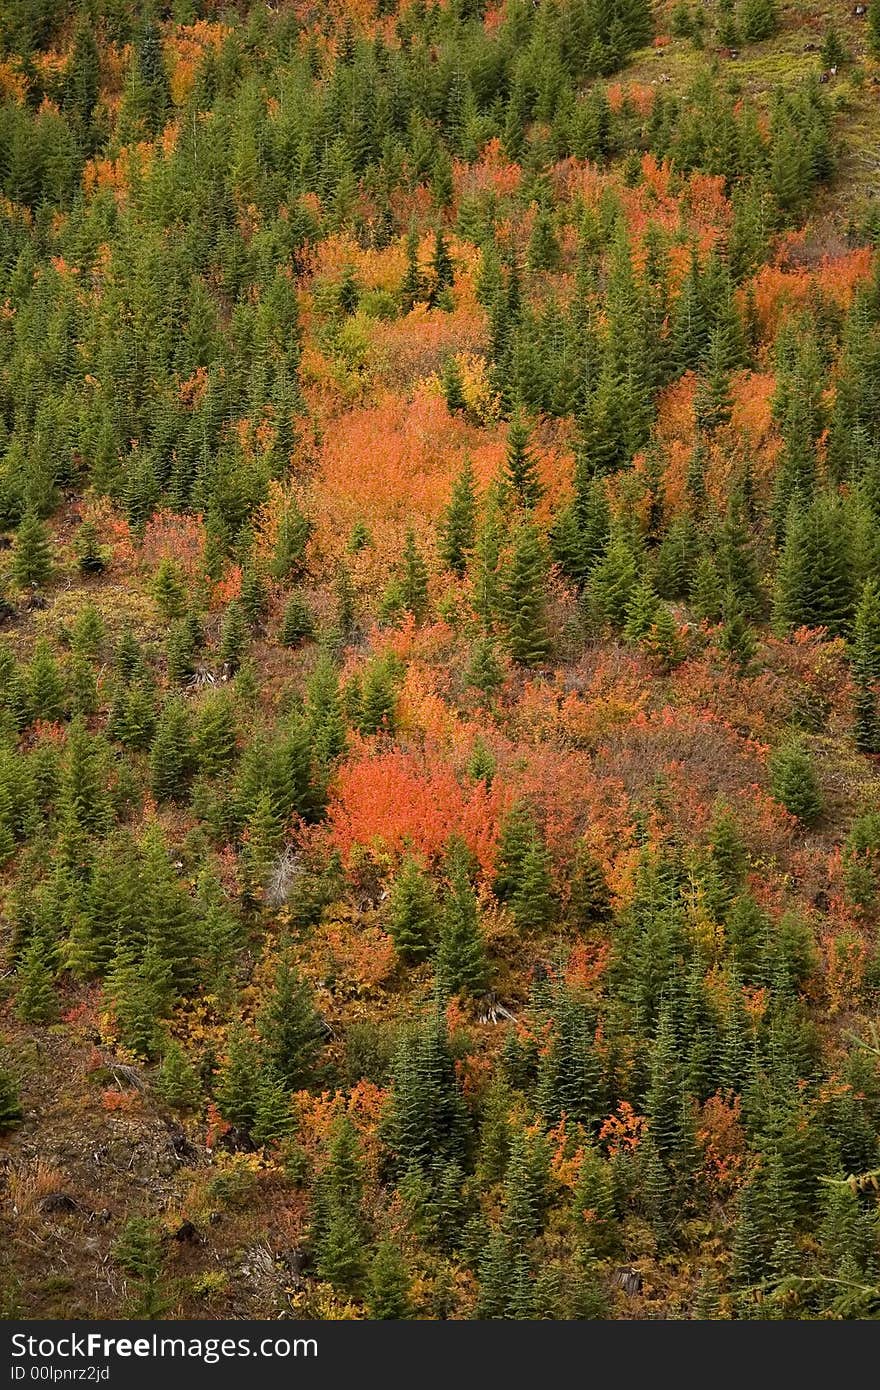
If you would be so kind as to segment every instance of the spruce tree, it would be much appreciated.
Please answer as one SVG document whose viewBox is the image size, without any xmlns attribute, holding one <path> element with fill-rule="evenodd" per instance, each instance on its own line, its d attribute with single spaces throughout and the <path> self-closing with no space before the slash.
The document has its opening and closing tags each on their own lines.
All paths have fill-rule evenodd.
<svg viewBox="0 0 880 1390">
<path fill-rule="evenodd" d="M 399 595 L 402 608 L 413 616 L 417 622 L 425 618 L 428 602 L 428 574 L 425 562 L 416 544 L 413 530 L 409 528 L 406 533 L 399 575 Z"/>
<path fill-rule="evenodd" d="M 176 800 L 182 796 L 193 767 L 193 754 L 189 712 L 182 699 L 173 696 L 167 702 L 160 715 L 150 755 L 150 783 L 152 794 L 159 801 Z"/>
<path fill-rule="evenodd" d="M 235 759 L 237 735 L 235 713 L 233 703 L 224 691 L 210 694 L 200 709 L 195 730 L 195 752 L 200 771 L 209 776 L 215 776 L 227 770 Z"/>
<path fill-rule="evenodd" d="M 229 1122 L 248 1132 L 254 1126 L 261 1082 L 265 1068 L 259 1047 L 254 1038 L 239 1023 L 232 1025 L 228 1034 L 226 1056 L 214 1084 L 214 1093 L 221 1115 Z"/>
</svg>

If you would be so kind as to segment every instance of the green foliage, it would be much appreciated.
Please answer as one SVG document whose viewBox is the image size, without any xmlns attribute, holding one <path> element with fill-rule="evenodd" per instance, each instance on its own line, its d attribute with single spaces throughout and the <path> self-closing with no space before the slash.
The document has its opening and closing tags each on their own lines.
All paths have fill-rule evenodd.
<svg viewBox="0 0 880 1390">
<path fill-rule="evenodd" d="M 792 739 L 775 750 L 770 763 L 770 787 L 772 795 L 794 816 L 806 826 L 811 826 L 817 821 L 822 811 L 822 796 L 812 761 L 803 743 L 796 739 Z"/>
</svg>

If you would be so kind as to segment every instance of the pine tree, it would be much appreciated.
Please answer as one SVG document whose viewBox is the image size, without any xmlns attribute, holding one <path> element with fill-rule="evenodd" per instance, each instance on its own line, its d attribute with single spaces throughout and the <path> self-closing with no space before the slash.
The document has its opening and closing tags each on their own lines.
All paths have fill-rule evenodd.
<svg viewBox="0 0 880 1390">
<path fill-rule="evenodd" d="M 511 555 L 506 570 L 503 596 L 504 612 L 511 655 L 517 663 L 528 666 L 539 665 L 548 659 L 550 648 L 550 637 L 547 623 L 545 586 L 546 556 L 542 540 L 535 526 L 525 522 L 515 531 Z"/>
<path fill-rule="evenodd" d="M 476 496 L 473 466 L 470 458 L 466 458 L 461 471 L 453 485 L 452 494 L 439 526 L 439 554 L 444 564 L 461 579 L 465 574 L 468 557 L 474 546 L 476 526 Z"/>
<path fill-rule="evenodd" d="M 510 906 L 515 924 L 520 931 L 538 931 L 549 926 L 556 917 L 556 905 L 554 899 L 550 856 L 542 837 L 535 833 L 525 851 L 519 869 L 518 880 L 510 899 Z"/>
<path fill-rule="evenodd" d="M 390 933 L 398 954 L 404 961 L 418 961 L 430 954 L 436 936 L 437 906 L 431 883 L 418 860 L 409 854 L 404 860 L 391 888 L 389 903 L 389 919 Z"/>
<path fill-rule="evenodd" d="M 806 827 L 815 824 L 822 812 L 822 798 L 817 777 L 810 757 L 801 739 L 793 738 L 779 747 L 774 753 L 769 764 L 771 795 Z"/>
<path fill-rule="evenodd" d="M 250 1134 L 255 1143 L 262 1146 L 273 1146 L 288 1138 L 295 1126 L 288 1089 L 284 1080 L 270 1068 L 262 1072 L 258 1084 Z"/>
<path fill-rule="evenodd" d="M 107 986 L 119 1039 L 123 1045 L 138 1056 L 152 1060 L 162 1049 L 162 1033 L 160 1021 L 165 1015 L 171 998 L 170 968 L 155 943 L 149 942 L 141 953 L 130 943 L 120 942 L 108 977 Z"/>
<path fill-rule="evenodd" d="M 182 617 L 186 610 L 186 592 L 182 575 L 173 561 L 166 557 L 160 562 L 151 587 L 152 595 L 163 618 L 169 623 Z"/>
<path fill-rule="evenodd" d="M 337 1123 L 330 1146 L 327 1166 L 315 1183 L 311 1238 L 315 1251 L 318 1274 L 340 1292 L 359 1293 L 364 1274 L 365 1234 L 362 1207 L 362 1184 L 361 1161 L 357 1136 L 350 1119 L 346 1114 Z"/>
<path fill-rule="evenodd" d="M 285 509 L 280 518 L 271 569 L 274 578 L 284 581 L 300 577 L 304 567 L 306 548 L 313 529 L 312 523 L 304 516 L 295 500 Z"/>
<path fill-rule="evenodd" d="M 831 635 L 839 635 L 848 627 L 854 600 L 852 566 L 845 513 L 836 497 L 820 497 L 805 511 L 793 503 L 786 522 L 785 542 L 778 570 L 774 609 L 775 623 L 783 632 L 798 626 L 826 627 Z"/>
<path fill-rule="evenodd" d="M 489 636 L 483 636 L 477 640 L 473 648 L 471 658 L 466 671 L 466 680 L 468 685 L 480 692 L 483 702 L 486 706 L 490 705 L 493 695 L 503 682 L 504 674 L 496 652 L 495 644 Z"/>
<path fill-rule="evenodd" d="M 428 304 L 430 308 L 445 307 L 446 294 L 454 282 L 454 267 L 445 238 L 440 228 L 435 231 L 434 245 L 430 268 L 430 285 Z"/>
<path fill-rule="evenodd" d="M 442 377 L 442 385 L 448 411 L 452 415 L 465 413 L 467 409 L 467 401 L 465 395 L 461 369 L 455 356 L 451 355 L 444 362 Z"/>
<path fill-rule="evenodd" d="M 20 522 L 16 535 L 12 561 L 12 577 L 19 588 L 24 589 L 29 587 L 38 588 L 46 584 L 51 576 L 53 565 L 50 544 L 46 528 L 34 512 L 27 512 Z"/>
<path fill-rule="evenodd" d="M 45 638 L 40 638 L 36 642 L 27 675 L 27 691 L 28 703 L 32 719 L 39 719 L 53 722 L 63 718 L 66 692 L 61 672 L 55 659 L 51 646 Z"/>
<path fill-rule="evenodd" d="M 260 1014 L 259 1029 L 267 1055 L 279 1076 L 291 1090 L 299 1089 L 308 1082 L 317 1055 L 322 1025 L 315 1009 L 312 990 L 306 979 L 299 973 L 289 955 L 283 955 L 276 968 L 272 991 Z"/>
<path fill-rule="evenodd" d="M 413 223 L 408 234 L 406 244 L 406 269 L 400 292 L 401 309 L 405 313 L 410 312 L 416 303 L 422 300 L 425 292 L 424 280 L 419 263 L 419 241 L 417 229 Z"/>
</svg>

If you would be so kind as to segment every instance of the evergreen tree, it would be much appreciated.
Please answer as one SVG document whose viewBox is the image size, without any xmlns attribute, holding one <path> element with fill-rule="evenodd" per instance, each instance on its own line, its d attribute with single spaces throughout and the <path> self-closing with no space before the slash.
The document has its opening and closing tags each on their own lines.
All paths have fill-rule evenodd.
<svg viewBox="0 0 880 1390">
<path fill-rule="evenodd" d="M 850 661 L 856 688 L 856 744 L 864 753 L 880 752 L 880 707 L 877 702 L 880 691 L 880 586 L 873 577 L 865 583 L 854 617 L 850 648 Z"/>
<path fill-rule="evenodd" d="M 310 608 L 300 593 L 295 592 L 290 596 L 284 610 L 280 638 L 283 645 L 291 648 L 296 647 L 314 635 L 314 623 Z"/>
<path fill-rule="evenodd" d="M 550 638 L 547 624 L 545 582 L 546 556 L 542 540 L 535 526 L 530 523 L 523 523 L 514 534 L 511 556 L 507 566 L 503 597 L 505 618 L 511 655 L 517 663 L 528 666 L 540 665 L 547 659 L 550 649 Z"/>
<path fill-rule="evenodd" d="M 197 1074 L 179 1043 L 172 1038 L 166 1045 L 156 1079 L 156 1091 L 165 1104 L 172 1109 L 185 1112 L 197 1108 L 201 1098 L 201 1088 Z"/>
<path fill-rule="evenodd" d="M 24 1116 L 20 1098 L 18 1084 L 14 1074 L 5 1066 L 3 1058 L 0 1056 L 0 1133 L 16 1124 Z"/>
<path fill-rule="evenodd" d="M 232 674 L 239 670 L 248 641 L 247 626 L 241 604 L 234 599 L 228 606 L 222 622 L 219 654 Z"/>
<path fill-rule="evenodd" d="M 468 557 L 474 545 L 476 525 L 476 496 L 472 461 L 467 458 L 453 486 L 451 498 L 440 523 L 439 532 L 439 551 L 441 560 L 460 578 L 464 576 Z"/>
<path fill-rule="evenodd" d="M 486 987 L 488 972 L 483 935 L 480 927 L 478 903 L 468 873 L 466 854 L 462 847 L 454 845 L 449 851 L 449 887 L 442 906 L 437 964 L 438 981 L 445 992 L 478 995 Z"/>
<path fill-rule="evenodd" d="M 36 930 L 31 937 L 21 958 L 18 969 L 15 1007 L 18 1017 L 27 1023 L 47 1023 L 57 1014 L 57 1002 L 54 988 L 55 966 L 55 948 L 43 930 Z"/>
<path fill-rule="evenodd" d="M 27 512 L 20 522 L 16 535 L 12 561 L 12 577 L 19 588 L 39 588 L 47 583 L 52 573 L 52 554 L 46 528 L 34 512 Z"/>
<path fill-rule="evenodd" d="M 794 816 L 806 826 L 814 825 L 822 811 L 822 798 L 817 777 L 810 757 L 802 741 L 793 737 L 774 752 L 770 762 L 770 793 Z"/>
<path fill-rule="evenodd" d="M 420 961 L 430 953 L 436 933 L 437 906 L 431 883 L 418 860 L 409 854 L 404 860 L 392 886 L 389 899 L 390 921 L 390 933 L 398 954 L 404 961 Z"/>
<path fill-rule="evenodd" d="M 772 36 L 778 27 L 778 18 L 775 0 L 742 0 L 739 9 L 739 23 L 743 41 L 749 43 L 762 41 Z"/>
<path fill-rule="evenodd" d="M 341 1292 L 358 1293 L 364 1276 L 365 1233 L 362 1209 L 362 1185 L 361 1162 L 356 1133 L 349 1117 L 345 1115 L 337 1124 L 330 1146 L 327 1166 L 315 1183 L 311 1237 L 316 1256 L 318 1274 Z"/>
<path fill-rule="evenodd" d="M 504 477 L 504 482 L 516 507 L 533 508 L 542 497 L 542 489 L 538 476 L 537 463 L 529 447 L 529 430 L 521 414 L 517 413 L 511 420 L 508 432 Z"/>
<path fill-rule="evenodd" d="M 283 955 L 276 968 L 272 992 L 259 1017 L 259 1030 L 265 1046 L 266 1054 L 280 1077 L 291 1090 L 300 1089 L 309 1079 L 317 1055 L 322 1026 L 315 1009 L 312 989 L 296 968 L 289 955 Z"/>
<path fill-rule="evenodd" d="M 226 1120 L 249 1133 L 255 1122 L 261 1082 L 264 1071 L 263 1059 L 256 1041 L 238 1024 L 234 1024 L 229 1031 L 226 1056 L 215 1083 L 214 1092 L 220 1112 Z"/>
<path fill-rule="evenodd" d="M 406 533 L 400 569 L 399 590 L 401 606 L 419 622 L 425 617 L 428 601 L 428 573 L 424 560 L 417 547 L 413 530 L 409 528 Z"/>
<path fill-rule="evenodd" d="M 181 699 L 173 697 L 167 701 L 160 715 L 150 756 L 150 784 L 152 793 L 157 801 L 175 800 L 182 796 L 193 765 L 193 756 L 189 714 L 186 706 Z"/>
<path fill-rule="evenodd" d="M 370 1317 L 374 1320 L 401 1320 L 410 1316 L 409 1289 L 410 1283 L 402 1257 L 396 1244 L 386 1239 L 377 1245 L 371 1266 L 367 1304 Z"/>
<path fill-rule="evenodd" d="M 74 541 L 74 547 L 80 572 L 85 576 L 93 576 L 103 573 L 107 563 L 105 554 L 100 544 L 97 529 L 91 521 L 84 521 L 78 529 Z"/>
</svg>

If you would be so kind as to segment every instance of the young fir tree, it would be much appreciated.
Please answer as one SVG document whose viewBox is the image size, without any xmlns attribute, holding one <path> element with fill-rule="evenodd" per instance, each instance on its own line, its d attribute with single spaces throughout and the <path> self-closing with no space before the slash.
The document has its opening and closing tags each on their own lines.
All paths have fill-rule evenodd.
<svg viewBox="0 0 880 1390">
<path fill-rule="evenodd" d="M 160 715 L 150 755 L 150 785 L 153 796 L 159 801 L 176 800 L 183 795 L 193 767 L 193 753 L 189 711 L 181 698 L 173 697 L 167 701 Z"/>
<path fill-rule="evenodd" d="M 453 485 L 450 501 L 441 519 L 439 530 L 439 554 L 444 564 L 461 579 L 465 575 L 468 557 L 474 546 L 476 527 L 476 497 L 473 465 L 468 457 Z"/>
<path fill-rule="evenodd" d="M 23 1117 L 23 1112 L 17 1079 L 13 1073 L 6 1065 L 2 1054 L 0 1054 L 0 1133 L 16 1124 Z"/>
<path fill-rule="evenodd" d="M 216 776 L 229 769 L 235 758 L 237 742 L 237 731 L 234 704 L 226 692 L 220 691 L 208 696 L 198 713 L 194 742 L 196 757 L 200 771 L 208 776 Z"/>
<path fill-rule="evenodd" d="M 172 1039 L 166 1044 L 156 1079 L 155 1088 L 162 1101 L 171 1109 L 184 1112 L 196 1109 L 201 1101 L 201 1087 L 198 1076 L 181 1045 L 176 1040 Z"/>
<path fill-rule="evenodd" d="M 16 975 L 15 1011 L 19 1018 L 28 1023 L 47 1023 L 56 1016 L 58 1007 L 54 986 L 56 962 L 56 952 L 44 929 L 36 929 L 33 933 L 22 955 Z"/>
<path fill-rule="evenodd" d="M 821 815 L 823 803 L 818 780 L 812 761 L 802 740 L 794 738 L 782 744 L 773 754 L 769 763 L 771 795 L 805 826 L 813 826 Z"/>
<path fill-rule="evenodd" d="M 522 931 L 538 931 L 549 926 L 556 918 L 556 905 L 553 891 L 552 862 L 542 836 L 536 831 L 527 846 L 519 868 L 518 880 L 510 898 L 511 913 L 518 929 Z"/>
<path fill-rule="evenodd" d="M 247 626 L 241 604 L 238 600 L 232 600 L 226 609 L 221 628 L 219 655 L 232 674 L 239 670 L 249 640 Z"/>
<path fill-rule="evenodd" d="M 775 33 L 778 26 L 778 17 L 776 0 L 742 0 L 739 9 L 739 26 L 743 41 L 747 43 L 758 42 L 769 38 Z"/>
<path fill-rule="evenodd" d="M 428 573 L 426 564 L 416 544 L 414 532 L 410 527 L 406 533 L 398 580 L 401 607 L 419 622 L 425 617 L 428 604 Z"/>
<path fill-rule="evenodd" d="M 457 359 L 454 355 L 449 355 L 444 363 L 441 381 L 448 411 L 451 415 L 464 414 L 467 409 L 467 403 L 461 369 Z"/>
<path fill-rule="evenodd" d="M 306 1084 L 312 1073 L 319 1048 L 322 1025 L 315 1009 L 313 992 L 308 982 L 299 972 L 289 955 L 285 954 L 278 962 L 271 992 L 259 1016 L 259 1028 L 266 1054 L 278 1075 L 291 1090 L 299 1089 Z"/>
<path fill-rule="evenodd" d="M 442 906 L 437 964 L 438 983 L 444 992 L 477 995 L 485 989 L 488 973 L 484 940 L 480 924 L 478 902 L 469 877 L 466 848 L 454 843 L 448 853 L 449 886 Z"/>
<path fill-rule="evenodd" d="M 151 586 L 151 592 L 161 615 L 167 623 L 182 617 L 186 610 L 186 590 L 183 577 L 177 565 L 169 557 L 164 557 L 160 562 Z"/>
<path fill-rule="evenodd" d="M 489 706 L 495 693 L 504 682 L 504 672 L 498 657 L 495 643 L 491 637 L 484 635 L 476 640 L 466 672 L 466 680 L 468 685 L 480 693 L 484 705 Z"/>
<path fill-rule="evenodd" d="M 265 1071 L 265 1063 L 256 1040 L 239 1024 L 233 1024 L 228 1033 L 226 1055 L 214 1084 L 214 1093 L 221 1115 L 230 1123 L 248 1132 L 254 1125 L 261 1081 Z"/>
<path fill-rule="evenodd" d="M 391 888 L 389 903 L 389 930 L 397 952 L 404 961 L 415 962 L 427 958 L 435 943 L 437 924 L 437 903 L 431 882 L 419 861 L 409 854 L 404 860 Z"/>
<path fill-rule="evenodd" d="M 314 621 L 310 608 L 301 594 L 294 591 L 285 606 L 280 634 L 281 644 L 293 649 L 314 636 Z"/>
<path fill-rule="evenodd" d="M 548 659 L 551 644 L 546 611 L 547 599 L 545 585 L 547 558 L 541 537 L 536 527 L 530 523 L 524 523 L 516 529 L 504 580 L 503 599 L 504 615 L 510 652 L 515 662 L 527 666 L 538 666 Z"/>
<path fill-rule="evenodd" d="M 170 967 L 155 943 L 150 942 L 141 952 L 131 943 L 119 943 L 107 982 L 107 988 L 112 1007 L 117 1034 L 122 1045 L 140 1057 L 151 1059 L 160 1053 L 162 1046 L 161 1020 L 165 1017 L 172 995 Z"/>
<path fill-rule="evenodd" d="M 78 529 L 74 539 L 74 550 L 80 572 L 85 576 L 93 576 L 103 573 L 107 564 L 106 554 L 100 544 L 97 528 L 92 521 L 84 521 Z"/>
<path fill-rule="evenodd" d="M 370 1270 L 367 1305 L 370 1318 L 374 1320 L 405 1320 L 411 1313 L 409 1294 L 410 1280 L 402 1257 L 397 1244 L 389 1240 L 383 1240 L 376 1247 Z"/>
<path fill-rule="evenodd" d="M 512 419 L 508 431 L 507 446 L 503 480 L 515 506 L 531 509 L 539 502 L 543 492 L 538 475 L 537 462 L 529 446 L 529 429 L 521 413 L 517 412 Z"/>
<path fill-rule="evenodd" d="M 29 511 L 21 520 L 16 535 L 12 559 L 12 577 L 19 588 L 39 588 L 47 583 L 52 573 L 52 555 L 47 530 L 36 514 Z"/>
<path fill-rule="evenodd" d="M 340 1292 L 355 1294 L 360 1291 L 364 1275 L 366 1233 L 362 1207 L 363 1197 L 362 1164 L 356 1132 L 350 1118 L 346 1114 L 337 1123 L 330 1147 L 327 1166 L 317 1179 L 314 1187 L 311 1236 L 318 1274 Z"/>
<path fill-rule="evenodd" d="M 880 586 L 873 577 L 865 583 L 855 614 L 850 645 L 850 662 L 856 689 L 856 743 L 860 750 L 867 753 L 880 752 L 880 635 Z"/>
</svg>

